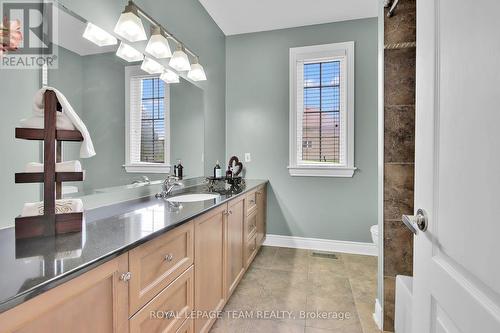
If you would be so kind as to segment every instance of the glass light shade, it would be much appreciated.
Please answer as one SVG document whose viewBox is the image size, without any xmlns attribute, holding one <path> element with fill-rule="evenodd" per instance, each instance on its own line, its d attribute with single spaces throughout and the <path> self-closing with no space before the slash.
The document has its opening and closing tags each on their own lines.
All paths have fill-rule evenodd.
<svg viewBox="0 0 500 333">
<path fill-rule="evenodd" d="M 179 83 L 179 76 L 174 72 L 167 69 L 166 69 L 164 73 L 159 78 L 167 83 Z"/>
<path fill-rule="evenodd" d="M 172 54 L 167 38 L 160 34 L 153 34 L 149 40 L 149 41 L 146 47 L 146 52 L 157 58 L 161 59 L 162 58 L 168 58 L 172 56 Z"/>
<path fill-rule="evenodd" d="M 187 71 L 191 70 L 191 66 L 187 55 L 182 49 L 178 48 L 173 54 L 172 57 L 169 62 L 169 66 L 178 71 Z"/>
<path fill-rule="evenodd" d="M 123 38 L 131 42 L 146 40 L 147 38 L 145 30 L 141 20 L 137 15 L 130 11 L 122 13 L 115 27 L 114 32 Z"/>
<path fill-rule="evenodd" d="M 164 67 L 160 64 L 152 59 L 147 57 L 145 57 L 140 68 L 144 71 L 150 74 L 159 74 L 163 72 L 164 71 Z"/>
<path fill-rule="evenodd" d="M 207 79 L 203 66 L 198 63 L 196 63 L 191 65 L 191 70 L 187 73 L 188 78 L 194 81 L 202 81 L 207 80 Z"/>
<path fill-rule="evenodd" d="M 88 22 L 85 30 L 82 37 L 88 40 L 101 47 L 106 46 L 113 45 L 117 44 L 117 39 L 113 36 L 104 30 L 97 26 L 89 22 Z"/>
<path fill-rule="evenodd" d="M 116 53 L 117 56 L 129 62 L 134 62 L 141 61 L 144 59 L 144 55 L 140 52 L 134 48 L 129 45 L 122 42 L 121 43 Z"/>
</svg>

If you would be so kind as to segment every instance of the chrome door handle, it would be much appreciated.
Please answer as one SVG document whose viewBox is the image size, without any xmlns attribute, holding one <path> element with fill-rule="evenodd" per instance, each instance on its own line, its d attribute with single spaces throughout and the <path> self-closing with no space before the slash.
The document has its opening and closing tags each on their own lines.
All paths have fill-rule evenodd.
<svg viewBox="0 0 500 333">
<path fill-rule="evenodd" d="M 418 209 L 416 215 L 403 215 L 402 218 L 403 223 L 415 234 L 417 234 L 417 229 L 423 232 L 427 231 L 428 223 L 427 215 L 423 209 Z"/>
</svg>

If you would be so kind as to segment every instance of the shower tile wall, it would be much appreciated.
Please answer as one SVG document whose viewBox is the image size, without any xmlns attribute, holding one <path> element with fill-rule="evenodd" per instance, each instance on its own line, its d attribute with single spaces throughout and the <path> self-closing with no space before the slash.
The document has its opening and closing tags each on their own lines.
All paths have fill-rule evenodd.
<svg viewBox="0 0 500 333">
<path fill-rule="evenodd" d="M 385 50 L 384 69 L 385 81 L 384 85 L 385 93 L 384 100 L 385 104 L 384 139 L 384 331 L 394 331 L 394 323 L 395 279 L 396 275 L 412 275 L 413 257 L 413 236 L 401 221 L 401 214 L 413 214 L 414 164 L 415 126 L 415 48 Z M 385 44 L 405 42 L 414 42 L 416 38 L 416 0 L 405 0 L 400 2 L 393 17 L 389 18 L 385 16 L 384 33 Z"/>
</svg>

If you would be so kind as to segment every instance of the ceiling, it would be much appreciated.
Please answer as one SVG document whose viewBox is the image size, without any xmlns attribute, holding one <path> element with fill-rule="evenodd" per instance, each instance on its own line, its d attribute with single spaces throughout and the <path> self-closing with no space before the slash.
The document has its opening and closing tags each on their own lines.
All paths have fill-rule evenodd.
<svg viewBox="0 0 500 333">
<path fill-rule="evenodd" d="M 377 5 L 377 0 L 252 0 L 199 0 L 217 24 L 226 35 L 231 35 L 254 32 L 287 28 L 371 17 L 376 17 L 378 12 Z"/>
</svg>

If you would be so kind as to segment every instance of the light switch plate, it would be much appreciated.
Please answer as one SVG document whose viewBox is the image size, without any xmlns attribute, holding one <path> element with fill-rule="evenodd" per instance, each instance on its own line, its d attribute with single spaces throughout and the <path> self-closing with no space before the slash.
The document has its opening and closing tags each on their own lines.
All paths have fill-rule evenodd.
<svg viewBox="0 0 500 333">
<path fill-rule="evenodd" d="M 245 153 L 245 162 L 251 162 L 251 154 L 249 153 Z"/>
</svg>

